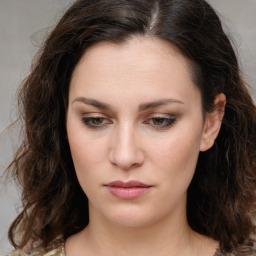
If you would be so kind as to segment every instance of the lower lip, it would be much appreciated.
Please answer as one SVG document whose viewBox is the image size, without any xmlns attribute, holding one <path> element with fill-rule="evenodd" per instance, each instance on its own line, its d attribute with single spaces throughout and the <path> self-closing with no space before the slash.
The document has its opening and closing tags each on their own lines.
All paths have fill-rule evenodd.
<svg viewBox="0 0 256 256">
<path fill-rule="evenodd" d="M 127 188 L 123 187 L 119 187 L 107 186 L 108 191 L 113 195 L 121 199 L 135 199 L 141 196 L 147 192 L 150 188 L 151 187 L 131 187 Z"/>
</svg>

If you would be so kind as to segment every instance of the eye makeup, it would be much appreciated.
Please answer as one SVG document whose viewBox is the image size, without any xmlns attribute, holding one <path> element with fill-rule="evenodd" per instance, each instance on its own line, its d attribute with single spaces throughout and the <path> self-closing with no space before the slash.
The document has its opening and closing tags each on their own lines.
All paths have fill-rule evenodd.
<svg viewBox="0 0 256 256">
<path fill-rule="evenodd" d="M 90 117 L 83 117 L 82 120 L 83 124 L 85 124 L 88 128 L 95 129 L 99 129 L 105 127 L 110 124 L 113 123 L 106 118 L 101 116 L 92 116 Z"/>
<path fill-rule="evenodd" d="M 166 129 L 173 126 L 175 123 L 177 119 L 176 117 L 172 115 L 168 115 L 167 117 L 159 116 L 155 116 L 143 122 L 144 124 L 148 124 L 152 126 L 153 128 L 158 130 L 161 129 Z"/>
<path fill-rule="evenodd" d="M 176 123 L 177 117 L 176 116 L 167 114 L 163 115 L 159 114 L 160 115 L 155 115 L 148 118 L 146 118 L 146 120 L 142 122 L 144 125 L 148 125 L 153 129 L 158 130 L 162 130 L 167 129 L 171 127 Z M 84 125 L 91 129 L 98 129 L 105 128 L 110 125 L 114 122 L 104 116 L 98 115 L 96 116 L 86 116 L 82 117 L 82 121 Z"/>
</svg>

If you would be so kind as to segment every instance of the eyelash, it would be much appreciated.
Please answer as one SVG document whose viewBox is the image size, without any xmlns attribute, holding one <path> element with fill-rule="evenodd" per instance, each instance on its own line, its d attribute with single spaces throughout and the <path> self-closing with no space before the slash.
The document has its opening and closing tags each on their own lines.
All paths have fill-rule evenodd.
<svg viewBox="0 0 256 256">
<path fill-rule="evenodd" d="M 163 130 L 173 126 L 176 122 L 177 118 L 174 116 L 170 115 L 170 117 L 164 117 L 158 116 L 150 118 L 143 122 L 143 124 L 147 124 L 151 125 L 154 129 L 159 130 Z M 112 122 L 108 122 L 107 119 L 103 117 L 99 116 L 100 117 L 84 117 L 82 118 L 82 122 L 88 127 L 92 129 L 98 129 L 103 128 L 109 124 L 113 123 Z M 98 125 L 92 122 L 98 121 L 101 120 L 103 121 L 103 124 L 100 124 Z M 163 123 L 165 124 L 163 124 L 157 125 L 153 123 L 155 121 L 159 121 Z M 104 121 L 107 121 L 107 122 L 104 123 Z"/>
<path fill-rule="evenodd" d="M 175 123 L 177 119 L 175 116 L 166 117 L 156 116 L 157 117 L 153 117 L 149 119 L 142 123 L 146 124 L 150 124 L 153 128 L 158 130 L 162 129 L 166 129 L 173 126 Z M 150 122 L 154 122 L 152 121 L 159 121 L 165 123 L 163 124 L 157 125 L 153 123 L 151 125 Z"/>
<path fill-rule="evenodd" d="M 103 127 L 110 123 L 107 123 L 98 125 L 96 124 L 92 124 L 93 121 L 100 120 L 107 120 L 106 118 L 102 117 L 98 116 L 100 117 L 84 117 L 82 118 L 82 122 L 88 127 L 94 129 L 98 129 Z"/>
</svg>

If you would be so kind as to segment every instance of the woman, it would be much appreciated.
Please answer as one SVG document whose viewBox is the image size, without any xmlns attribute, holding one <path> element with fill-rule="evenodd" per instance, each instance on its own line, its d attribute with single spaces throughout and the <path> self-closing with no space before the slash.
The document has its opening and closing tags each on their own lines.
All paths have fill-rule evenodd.
<svg viewBox="0 0 256 256">
<path fill-rule="evenodd" d="M 78 0 L 66 12 L 48 38 L 30 74 L 20 90 L 21 115 L 24 121 L 25 138 L 9 169 L 22 187 L 23 210 L 14 221 L 9 230 L 9 239 L 17 250 L 10 255 L 179 255 L 201 256 L 224 255 L 256 255 L 253 249 L 255 198 L 256 109 L 241 77 L 235 54 L 216 14 L 204 0 L 118 0 Z"/>
</svg>

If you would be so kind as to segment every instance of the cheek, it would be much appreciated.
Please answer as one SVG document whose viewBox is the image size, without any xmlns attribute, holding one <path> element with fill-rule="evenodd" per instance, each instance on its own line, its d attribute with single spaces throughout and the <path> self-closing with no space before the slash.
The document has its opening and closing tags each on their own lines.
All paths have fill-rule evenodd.
<svg viewBox="0 0 256 256">
<path fill-rule="evenodd" d="M 77 136 L 77 134 L 70 134 L 69 138 L 69 142 L 72 156 L 76 174 L 81 187 L 88 198 L 90 199 L 94 198 L 98 191 L 101 187 L 101 183 L 99 183 L 103 181 L 104 174 L 100 171 L 106 169 L 104 166 L 105 153 L 103 149 L 102 140 L 101 143 L 96 140 L 92 141 L 86 136 Z"/>
<path fill-rule="evenodd" d="M 76 138 L 70 138 L 69 141 L 71 152 L 73 158 L 74 164 L 78 166 L 83 167 L 89 166 L 101 163 L 103 160 L 104 153 L 102 145 L 102 143 L 91 142 L 87 140 L 83 140 L 82 138 L 74 139 Z"/>
<path fill-rule="evenodd" d="M 170 185 L 178 189 L 181 187 L 181 189 L 188 186 L 194 174 L 197 162 L 200 149 L 201 133 L 200 129 L 195 130 L 183 129 L 178 129 L 172 131 L 169 136 L 156 142 L 154 149 L 151 153 L 151 158 L 158 170 L 162 170 L 157 173 L 160 179 L 164 179 L 167 181 L 167 185 Z"/>
<path fill-rule="evenodd" d="M 77 139 L 73 137 L 72 136 L 69 140 L 71 152 L 76 172 L 79 180 L 81 179 L 85 181 L 85 180 L 89 178 L 89 176 L 97 175 L 98 171 L 97 170 L 104 165 L 105 155 L 104 147 L 103 147 L 102 143 L 97 143 L 95 140 L 92 144 L 90 141 L 79 138 Z"/>
<path fill-rule="evenodd" d="M 79 171 L 80 167 L 90 165 L 102 161 L 103 149 L 104 141 L 96 138 L 90 135 L 90 131 L 88 132 L 82 123 L 78 121 L 70 115 L 67 122 L 67 129 L 68 139 L 70 147 L 73 160 L 75 166 Z"/>
<path fill-rule="evenodd" d="M 170 167 L 175 165 L 175 166 L 179 165 L 183 166 L 190 165 L 190 161 L 195 162 L 199 153 L 201 136 L 198 134 L 194 134 L 191 132 L 184 132 L 180 131 L 167 136 L 166 138 L 156 142 L 151 154 L 153 159 L 160 164 L 169 165 Z"/>
<path fill-rule="evenodd" d="M 75 168 L 76 173 L 80 184 L 82 188 L 86 188 L 94 180 L 100 175 L 99 169 L 103 169 L 104 161 L 106 153 L 104 144 L 106 144 L 104 140 L 90 136 L 90 132 L 85 132 L 85 128 L 80 124 L 70 121 L 68 123 L 67 127 L 68 139 L 72 157 Z"/>
<path fill-rule="evenodd" d="M 189 140 L 188 136 L 177 136 L 175 139 L 171 138 L 162 143 L 155 147 L 154 154 L 152 154 L 152 159 L 154 159 L 155 173 L 154 172 L 155 177 L 158 182 L 157 185 L 161 194 L 162 202 L 166 202 L 164 206 L 156 200 L 154 203 L 155 205 L 159 205 L 159 210 L 162 206 L 163 212 L 167 211 L 168 212 L 173 209 L 178 205 L 182 205 L 181 201 L 185 200 L 186 196 L 187 190 L 192 179 L 194 174 L 199 152 L 197 140 Z"/>
</svg>

